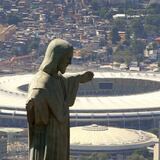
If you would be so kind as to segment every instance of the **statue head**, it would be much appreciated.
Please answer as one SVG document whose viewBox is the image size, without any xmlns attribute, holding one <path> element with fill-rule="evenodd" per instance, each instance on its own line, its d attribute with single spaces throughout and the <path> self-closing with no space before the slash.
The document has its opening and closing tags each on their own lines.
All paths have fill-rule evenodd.
<svg viewBox="0 0 160 160">
<path fill-rule="evenodd" d="M 46 72 L 51 75 L 57 73 L 58 73 L 59 70 L 62 74 L 64 74 L 68 65 L 71 64 L 71 60 L 73 55 L 73 49 L 72 45 L 68 42 L 64 40 L 60 39 L 53 39 L 49 44 L 46 51 L 44 59 L 41 65 L 40 66 L 40 70 L 44 70 L 42 71 Z"/>
</svg>

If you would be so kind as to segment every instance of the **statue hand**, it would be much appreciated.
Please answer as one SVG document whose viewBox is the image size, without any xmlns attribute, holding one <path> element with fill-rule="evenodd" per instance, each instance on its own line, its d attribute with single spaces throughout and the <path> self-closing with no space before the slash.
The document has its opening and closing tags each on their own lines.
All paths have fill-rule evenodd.
<svg viewBox="0 0 160 160">
<path fill-rule="evenodd" d="M 94 76 L 94 73 L 90 71 L 85 72 L 84 74 L 80 75 L 80 83 L 84 83 L 92 80 Z"/>
</svg>

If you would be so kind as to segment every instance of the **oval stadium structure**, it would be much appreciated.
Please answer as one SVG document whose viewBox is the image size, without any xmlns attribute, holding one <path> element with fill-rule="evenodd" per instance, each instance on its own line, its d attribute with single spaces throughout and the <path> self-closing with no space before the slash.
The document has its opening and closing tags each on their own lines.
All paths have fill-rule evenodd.
<svg viewBox="0 0 160 160">
<path fill-rule="evenodd" d="M 107 153 L 110 157 L 111 159 L 116 160 L 127 160 L 129 155 L 131 155 L 135 150 L 140 149 L 147 147 L 153 146 L 158 142 L 158 138 L 154 135 L 148 132 L 143 131 L 141 130 L 127 129 L 123 128 L 109 127 L 99 125 L 91 124 L 93 125 L 85 126 L 71 127 L 70 130 L 70 149 L 71 157 L 79 159 L 78 158 L 82 156 L 84 157 L 88 157 L 86 159 L 94 153 L 99 153 L 100 155 L 99 156 Z M 156 156 L 155 154 L 154 157 Z M 107 159 L 109 158 L 104 158 Z"/>
<path fill-rule="evenodd" d="M 156 73 L 130 72 L 96 72 L 95 76 L 93 81 L 80 86 L 79 88 L 77 97 L 74 105 L 70 109 L 70 114 L 71 126 L 89 125 L 94 123 L 95 124 L 118 127 L 130 128 L 139 129 L 147 129 L 154 128 L 158 127 L 158 123 L 160 119 L 160 74 Z M 6 75 L 0 77 L 0 123 L 1 126 L 16 127 L 27 127 L 25 104 L 27 92 L 27 87 L 33 76 L 32 74 L 25 74 L 21 75 Z"/>
</svg>

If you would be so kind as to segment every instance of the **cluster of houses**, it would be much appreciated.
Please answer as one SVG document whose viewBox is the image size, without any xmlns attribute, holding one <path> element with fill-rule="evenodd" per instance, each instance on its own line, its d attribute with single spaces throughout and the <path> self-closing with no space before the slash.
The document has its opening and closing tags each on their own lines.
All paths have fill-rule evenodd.
<svg viewBox="0 0 160 160">
<path fill-rule="evenodd" d="M 107 35 L 111 29 L 111 25 L 109 21 L 103 19 L 99 16 L 94 13 L 91 5 L 89 5 L 89 0 L 77 0 L 79 1 L 71 0 L 34 0 L 30 1 L 26 0 L 21 0 L 17 1 L 11 0 L 0 0 L 0 19 L 3 19 L 2 23 L 0 27 L 0 45 L 1 49 L 0 52 L 1 58 L 4 57 L 6 58 L 14 56 L 22 56 L 30 54 L 34 54 L 39 57 L 39 56 L 43 55 L 47 45 L 50 40 L 56 38 L 62 38 L 67 40 L 71 42 L 75 48 L 74 61 L 75 63 L 79 63 L 87 61 L 95 62 L 102 65 L 107 63 L 112 59 L 111 54 L 109 51 L 112 46 L 108 42 Z M 10 20 L 15 24 L 8 25 L 4 24 L 8 18 Z M 108 3 L 115 4 L 118 2 L 114 0 L 109 0 Z M 118 3 L 123 3 L 126 1 L 122 0 Z M 120 32 L 120 36 L 121 35 L 125 33 Z M 148 57 L 151 52 L 152 51 L 148 52 Z M 1 26 L 5 26 L 4 29 Z"/>
</svg>

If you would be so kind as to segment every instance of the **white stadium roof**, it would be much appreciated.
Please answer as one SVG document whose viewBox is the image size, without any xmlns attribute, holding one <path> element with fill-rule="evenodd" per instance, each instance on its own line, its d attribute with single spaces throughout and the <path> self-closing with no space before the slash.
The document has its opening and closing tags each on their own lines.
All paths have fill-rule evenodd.
<svg viewBox="0 0 160 160">
<path fill-rule="evenodd" d="M 158 138 L 154 135 L 150 133 L 139 130 L 127 129 L 111 127 L 101 126 L 93 124 L 89 126 L 73 127 L 70 128 L 70 140 L 71 150 L 75 150 L 98 151 L 106 151 L 125 150 L 135 149 L 139 148 L 146 147 L 153 145 L 157 142 L 158 142 Z"/>
<path fill-rule="evenodd" d="M 134 110 L 139 109 L 144 110 L 142 109 L 151 110 L 160 110 L 160 90 L 155 91 L 147 93 L 131 95 L 119 96 L 103 96 L 77 97 L 74 106 L 70 108 L 72 112 L 73 111 L 79 111 L 83 110 L 84 112 L 90 110 L 95 111 L 100 110 L 113 111 Z M 25 75 L 8 75 L 1 77 L 0 78 L 0 107 L 4 109 L 5 108 L 14 108 L 25 109 L 26 93 L 18 89 L 18 87 L 22 85 L 27 84 L 30 82 L 33 75 L 31 74 L 27 74 Z M 160 74 L 148 73 L 139 73 L 115 72 L 98 72 L 96 73 L 95 74 L 95 78 L 124 78 L 139 79 L 155 81 L 160 81 Z"/>
</svg>

